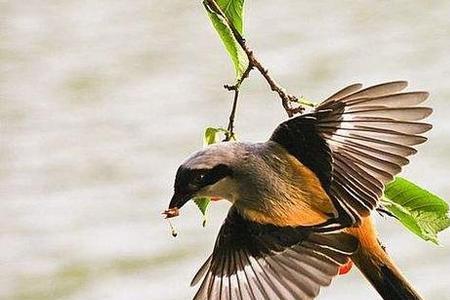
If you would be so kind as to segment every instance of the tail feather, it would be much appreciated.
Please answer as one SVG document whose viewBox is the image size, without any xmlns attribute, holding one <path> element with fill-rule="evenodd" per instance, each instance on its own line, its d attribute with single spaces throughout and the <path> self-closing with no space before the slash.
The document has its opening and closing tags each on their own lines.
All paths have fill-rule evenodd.
<svg viewBox="0 0 450 300">
<path fill-rule="evenodd" d="M 373 252 L 368 252 L 361 248 L 352 258 L 355 264 L 384 300 L 421 300 L 422 298 L 408 282 L 398 269 L 392 262 L 385 252 L 382 260 L 379 256 L 373 258 Z M 384 251 L 380 246 L 380 250 L 384 252 Z"/>
<path fill-rule="evenodd" d="M 403 276 L 399 277 L 399 275 L 394 273 L 389 267 L 385 266 L 381 266 L 381 272 L 383 276 L 382 287 L 385 288 L 387 296 L 391 299 L 397 298 L 400 299 L 422 299 L 417 293 L 405 279 Z"/>
<path fill-rule="evenodd" d="M 378 242 L 374 228 L 370 217 L 365 217 L 360 227 L 349 229 L 349 233 L 357 236 L 360 241 L 360 246 L 356 253 L 352 256 L 352 260 L 358 268 L 377 291 L 384 300 L 421 300 L 423 299 L 407 280 L 392 260 Z"/>
</svg>

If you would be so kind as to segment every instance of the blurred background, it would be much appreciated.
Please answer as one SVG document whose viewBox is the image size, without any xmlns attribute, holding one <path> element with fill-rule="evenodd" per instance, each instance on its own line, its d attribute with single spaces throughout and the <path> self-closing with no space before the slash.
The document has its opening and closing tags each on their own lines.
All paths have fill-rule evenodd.
<svg viewBox="0 0 450 300">
<path fill-rule="evenodd" d="M 87 1 L 0 1 L 0 299 L 36 299 L 189 299 L 196 290 L 187 286 L 194 273 L 212 249 L 216 234 L 228 208 L 228 203 L 216 203 L 211 207 L 207 227 L 202 229 L 200 214 L 193 204 L 188 205 L 174 222 L 179 232 L 178 238 L 172 238 L 167 224 L 160 215 L 170 199 L 176 169 L 189 153 L 201 147 L 204 126 L 226 126 L 232 95 L 222 88 L 223 83 L 232 83 L 234 73 L 230 62 L 207 18 L 199 1 L 115 1 L 109 0 Z M 373 84 L 396 79 L 408 79 L 412 89 L 429 90 L 432 96 L 429 103 L 436 111 L 429 120 L 435 125 L 428 142 L 422 145 L 403 175 L 447 199 L 450 193 L 450 142 L 448 117 L 450 113 L 450 1 L 276 1 L 247 1 L 246 32 L 249 43 L 277 80 L 292 93 L 319 101 L 349 83 L 358 82 Z M 442 247 L 417 239 L 394 221 L 379 218 L 378 222 L 381 239 L 406 275 L 427 299 L 450 299 L 450 229 L 440 235 Z M 255 71 L 244 85 L 237 115 L 237 132 L 241 140 L 259 141 L 267 139 L 275 126 L 286 117 L 277 97 L 271 93 Z M 322 290 L 319 299 L 378 299 L 375 293 L 355 268 L 350 274 L 335 279 L 331 287 Z"/>
</svg>

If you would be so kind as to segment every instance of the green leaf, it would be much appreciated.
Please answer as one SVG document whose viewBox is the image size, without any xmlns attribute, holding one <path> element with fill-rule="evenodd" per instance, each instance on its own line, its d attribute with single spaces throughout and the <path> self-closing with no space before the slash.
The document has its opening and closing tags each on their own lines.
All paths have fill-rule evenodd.
<svg viewBox="0 0 450 300">
<path fill-rule="evenodd" d="M 297 100 L 297 103 L 301 104 L 303 106 L 314 107 L 317 105 L 308 99 L 302 96 Z"/>
<path fill-rule="evenodd" d="M 220 133 L 227 134 L 228 132 L 229 131 L 223 128 L 207 127 L 204 132 L 203 143 L 204 146 L 210 145 L 216 143 L 217 141 L 218 136 Z"/>
<path fill-rule="evenodd" d="M 197 197 L 193 199 L 193 200 L 198 207 L 203 217 L 203 221 L 202 224 L 204 228 L 206 226 L 207 216 L 206 217 L 207 208 L 208 208 L 211 201 L 212 200 L 208 197 Z"/>
<path fill-rule="evenodd" d="M 427 191 L 413 183 L 401 177 L 397 177 L 396 179 L 387 185 L 384 194 L 383 205 L 408 229 L 412 232 L 425 240 L 438 244 L 437 234 L 450 226 L 450 220 L 448 215 L 449 209 L 449 205 L 441 198 Z"/>
<path fill-rule="evenodd" d="M 204 4 L 208 15 L 214 27 L 222 41 L 233 63 L 236 75 L 236 78 L 240 78 L 247 67 L 248 61 L 246 54 L 234 37 L 233 33 L 227 22 L 228 19 L 231 22 L 238 32 L 242 34 L 243 30 L 243 12 L 244 0 L 217 0 L 217 3 L 225 16 L 227 20 L 218 13 L 211 9 L 205 1 Z"/>
<path fill-rule="evenodd" d="M 241 35 L 243 35 L 243 29 L 244 31 L 243 25 L 244 25 L 243 21 L 244 13 L 244 0 L 216 0 L 217 5 L 218 4 L 222 11 Z"/>
</svg>

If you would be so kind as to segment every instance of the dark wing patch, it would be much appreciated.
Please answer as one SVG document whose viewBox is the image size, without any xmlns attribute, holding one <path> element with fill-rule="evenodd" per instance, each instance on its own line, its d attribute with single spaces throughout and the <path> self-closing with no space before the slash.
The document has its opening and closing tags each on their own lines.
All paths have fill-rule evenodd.
<svg viewBox="0 0 450 300">
<path fill-rule="evenodd" d="M 328 191 L 331 182 L 332 160 L 330 149 L 324 139 L 319 135 L 316 127 L 317 125 L 317 114 L 306 114 L 301 116 L 287 120 L 278 126 L 269 140 L 276 142 L 281 145 L 291 154 L 299 160 L 302 164 L 306 166 L 316 174 L 325 190 Z"/>
<path fill-rule="evenodd" d="M 221 229 L 212 254 L 200 269 L 192 281 L 193 286 L 201 281 L 200 288 L 193 299 L 313 299 L 319 293 L 320 287 L 329 285 L 332 279 L 338 272 L 339 266 L 347 262 L 349 257 L 357 248 L 357 240 L 351 236 L 344 233 L 335 233 L 331 234 L 317 233 L 305 228 L 281 227 L 260 224 L 246 220 L 239 213 L 236 208 L 232 207 Z"/>
</svg>

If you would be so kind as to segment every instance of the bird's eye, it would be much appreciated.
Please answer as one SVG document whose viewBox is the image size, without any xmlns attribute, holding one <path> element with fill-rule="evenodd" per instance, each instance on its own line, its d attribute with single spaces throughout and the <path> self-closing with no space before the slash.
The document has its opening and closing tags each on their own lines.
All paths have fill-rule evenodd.
<svg viewBox="0 0 450 300">
<path fill-rule="evenodd" d="M 202 173 L 197 175 L 196 175 L 191 182 L 191 185 L 195 187 L 197 187 L 201 186 L 202 183 L 205 176 L 206 175 Z"/>
</svg>

